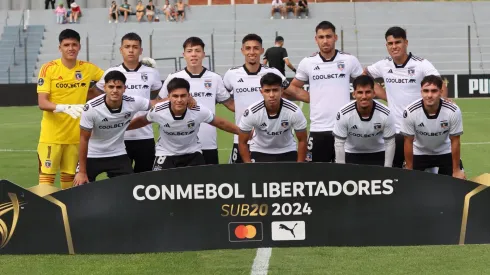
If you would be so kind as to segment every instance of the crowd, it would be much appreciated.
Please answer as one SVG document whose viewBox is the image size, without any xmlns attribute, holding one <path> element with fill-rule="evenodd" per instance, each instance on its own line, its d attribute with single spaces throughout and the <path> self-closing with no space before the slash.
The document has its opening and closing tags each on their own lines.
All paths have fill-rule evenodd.
<svg viewBox="0 0 490 275">
<path fill-rule="evenodd" d="M 465 177 L 460 156 L 460 137 L 463 132 L 461 110 L 447 96 L 447 89 L 438 72 L 428 60 L 408 52 L 408 42 L 405 30 L 399 27 L 391 27 L 385 32 L 386 47 L 390 57 L 363 68 L 356 57 L 336 49 L 337 34 L 335 26 L 326 20 L 317 25 L 315 39 L 319 51 L 301 61 L 296 68 L 287 60 L 287 52 L 281 47 L 285 38 L 277 37 L 275 48 L 268 49 L 263 62 L 274 63 L 275 68 L 262 64 L 260 59 L 264 52 L 261 36 L 249 34 L 242 39 L 243 65 L 230 68 L 222 77 L 204 67 L 205 45 L 199 37 L 190 37 L 183 42 L 183 55 L 187 65 L 184 69 L 162 79 L 153 59 L 141 57 L 143 44 L 137 33 L 128 33 L 121 40 L 120 52 L 124 63 L 104 71 L 93 64 L 76 59 L 80 48 L 80 35 L 70 28 L 61 32 L 59 38 L 61 58 L 45 64 L 40 70 L 38 82 L 38 94 L 39 106 L 43 113 L 38 151 L 40 184 L 53 184 L 57 172 L 61 171 L 61 187 L 66 188 L 95 181 L 100 173 L 106 172 L 109 177 L 142 172 L 189 166 L 219 164 L 217 128 L 235 135 L 229 163 L 278 162 L 327 162 L 385 166 L 434 172 L 459 178 Z M 216 116 L 216 104 L 222 104 L 235 115 L 234 123 Z M 309 130 L 305 115 L 295 101 L 309 102 Z M 294 78 L 290 83 L 284 75 L 284 63 L 296 73 Z M 159 135 L 155 142 L 152 124 L 158 125 Z M 373 80 L 378 78 L 384 79 L 386 90 Z M 89 88 L 91 80 L 98 83 Z M 308 91 L 304 90 L 306 82 L 310 87 Z M 386 100 L 388 105 L 381 103 L 378 99 Z M 349 88 L 352 79 L 353 93 Z M 281 64 L 273 59 L 283 60 Z"/>
</svg>

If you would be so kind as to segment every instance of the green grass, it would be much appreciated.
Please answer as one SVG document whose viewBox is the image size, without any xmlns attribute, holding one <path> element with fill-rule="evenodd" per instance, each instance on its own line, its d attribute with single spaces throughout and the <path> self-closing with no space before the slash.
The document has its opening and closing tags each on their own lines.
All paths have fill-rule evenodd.
<svg viewBox="0 0 490 275">
<path fill-rule="evenodd" d="M 487 272 L 490 253 L 490 245 L 468 245 L 462 246 L 389 247 L 338 248 L 334 247 L 310 248 L 274 248 L 270 262 L 269 274 L 411 274 L 482 274 Z M 256 249 L 243 249 L 241 250 L 224 250 L 193 252 L 126 255 L 71 255 L 0 256 L 0 274 L 173 274 L 249 274 L 255 255 Z M 0 109 L 0 134 L 0 178 L 9 180 L 24 187 L 29 187 L 37 184 L 37 156 L 35 152 L 39 135 L 39 122 L 42 114 L 37 107 L 9 107 Z M 474 177 L 486 172 L 490 172 L 490 163 L 488 159 L 490 152 L 490 138 L 490 100 L 458 100 L 457 103 L 463 111 L 464 125 L 462 156 L 468 177 Z M 220 162 L 227 163 L 232 145 L 232 136 L 219 131 L 218 139 Z M 233 122 L 233 114 L 218 105 L 217 114 Z M 303 109 L 308 118 L 308 109 L 306 104 Z"/>
</svg>

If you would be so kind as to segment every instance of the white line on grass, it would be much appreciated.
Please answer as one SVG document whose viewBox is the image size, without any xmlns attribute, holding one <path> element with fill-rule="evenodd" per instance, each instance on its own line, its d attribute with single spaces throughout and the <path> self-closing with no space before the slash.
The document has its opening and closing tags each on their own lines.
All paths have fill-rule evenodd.
<svg viewBox="0 0 490 275">
<path fill-rule="evenodd" d="M 251 275 L 266 275 L 268 274 L 269 262 L 272 252 L 272 248 L 258 248 L 257 251 L 256 256 L 254 260 L 251 272 Z"/>
</svg>

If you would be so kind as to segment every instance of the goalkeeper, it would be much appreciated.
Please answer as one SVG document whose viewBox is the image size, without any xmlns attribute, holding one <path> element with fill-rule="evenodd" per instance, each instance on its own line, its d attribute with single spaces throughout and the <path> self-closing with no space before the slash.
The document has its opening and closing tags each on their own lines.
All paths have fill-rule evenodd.
<svg viewBox="0 0 490 275">
<path fill-rule="evenodd" d="M 140 58 L 143 52 L 141 37 L 135 33 L 128 33 L 122 36 L 120 50 L 123 62 L 119 65 L 108 69 L 105 73 L 106 74 L 112 71 L 118 71 L 123 73 L 126 78 L 126 86 L 125 95 L 130 96 L 138 96 L 150 100 L 153 98 L 152 104 L 156 103 L 156 98 L 158 93 L 162 87 L 162 82 L 154 60 L 150 58 L 143 58 L 140 62 Z M 152 125 L 151 124 L 138 129 L 126 131 L 124 136 L 126 151 L 132 165 L 134 164 L 134 172 L 138 173 L 152 170 L 155 156 L 155 143 Z M 104 77 L 102 77 L 96 85 L 101 92 L 104 92 Z M 147 112 L 138 112 L 135 117 L 146 115 Z"/>
<path fill-rule="evenodd" d="M 46 184 L 53 185 L 57 172 L 60 171 L 61 189 L 72 187 L 78 161 L 78 152 L 80 135 L 79 120 L 85 101 L 100 95 L 95 86 L 89 90 L 90 82 L 100 80 L 104 71 L 93 64 L 83 61 L 77 60 L 78 54 L 81 48 L 79 32 L 69 29 L 64 29 L 59 36 L 59 50 L 62 57 L 47 63 L 42 66 L 39 73 L 37 90 L 39 107 L 43 112 L 39 143 L 37 148 L 39 164 L 39 184 Z"/>
</svg>

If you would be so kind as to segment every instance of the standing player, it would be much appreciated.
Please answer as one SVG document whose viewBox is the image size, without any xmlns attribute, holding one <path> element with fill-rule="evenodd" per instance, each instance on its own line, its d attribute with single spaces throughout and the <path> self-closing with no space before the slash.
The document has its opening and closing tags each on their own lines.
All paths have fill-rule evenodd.
<svg viewBox="0 0 490 275">
<path fill-rule="evenodd" d="M 230 133 L 238 134 L 239 130 L 237 126 L 221 118 L 215 116 L 212 111 L 199 104 L 193 107 L 188 108 L 190 97 L 190 85 L 188 81 L 182 78 L 175 77 L 168 82 L 167 88 L 169 95 L 169 100 L 156 104 L 148 114 L 134 119 L 131 123 L 128 129 L 135 129 L 149 124 L 153 122 L 159 124 L 160 134 L 157 143 L 156 150 L 156 154 L 153 167 L 154 171 L 158 170 L 181 167 L 201 165 L 206 164 L 202 153 L 198 135 L 201 123 L 207 123 Z"/>
<path fill-rule="evenodd" d="M 310 106 L 310 135 L 308 141 L 308 160 L 315 162 L 334 162 L 335 158 L 333 130 L 336 114 L 340 107 L 346 104 L 350 101 L 350 79 L 358 76 L 363 73 L 362 67 L 357 58 L 349 54 L 336 50 L 335 45 L 338 38 L 335 32 L 336 28 L 331 22 L 323 21 L 317 25 L 316 30 L 315 40 L 320 51 L 309 57 L 304 58 L 300 63 L 297 69 L 296 75 L 291 84 L 297 87 L 302 87 L 307 80 L 309 82 Z"/>
<path fill-rule="evenodd" d="M 403 144 L 403 136 L 399 134 L 402 121 L 402 115 L 403 111 L 409 104 L 415 100 L 420 99 L 420 84 L 423 78 L 428 75 L 441 75 L 428 60 L 413 55 L 407 52 L 408 42 L 405 30 L 399 27 L 390 27 L 385 34 L 385 37 L 387 50 L 390 56 L 371 65 L 365 69 L 365 73 L 370 75 L 374 78 L 383 78 L 385 85 L 386 91 L 377 83 L 375 87 L 377 97 L 388 101 L 388 105 L 393 115 L 397 134 L 395 138 L 396 146 L 394 161 L 393 166 L 400 168 L 403 166 L 404 159 Z M 444 84 L 442 91 L 442 98 L 447 98 L 447 88 Z"/>
<path fill-rule="evenodd" d="M 143 51 L 141 37 L 135 33 L 128 33 L 122 37 L 120 51 L 123 59 L 123 63 L 117 66 L 108 69 L 105 73 L 113 71 L 119 71 L 123 73 L 127 79 L 125 95 L 129 96 L 140 96 L 149 100 L 155 98 L 162 85 L 158 70 L 149 66 L 145 65 L 140 62 L 140 57 Z M 132 164 L 134 161 L 134 172 L 138 173 L 147 171 L 151 171 L 155 152 L 155 145 L 153 127 L 149 125 L 143 128 L 125 132 L 125 144 L 128 155 Z M 102 78 L 97 84 L 98 89 L 103 91 L 105 82 Z M 136 116 L 146 115 L 146 112 L 140 112 Z"/>
<path fill-rule="evenodd" d="M 150 101 L 144 97 L 124 95 L 125 91 L 126 77 L 122 72 L 115 70 L 106 74 L 104 78 L 104 86 L 105 94 L 97 97 L 88 102 L 84 107 L 80 123 L 81 132 L 80 130 L 79 170 L 75 177 L 74 184 L 79 185 L 89 182 L 94 182 L 99 174 L 106 172 L 109 178 L 133 173 L 133 169 L 125 148 L 124 141 L 124 134 L 131 120 L 136 113 L 149 110 L 151 106 Z"/>
<path fill-rule="evenodd" d="M 404 152 L 407 169 L 422 170 L 434 167 L 439 167 L 439 174 L 447 175 L 462 179 L 464 179 L 465 175 L 460 166 L 460 137 L 463 133 L 462 116 L 461 112 L 458 106 L 443 100 L 441 97 L 442 93 L 443 81 L 439 76 L 430 75 L 423 78 L 421 82 L 421 88 L 422 99 L 418 99 L 409 105 L 403 112 L 403 120 L 401 126 L 401 134 L 405 136 L 404 145 Z"/>
<path fill-rule="evenodd" d="M 81 48 L 79 32 L 69 29 L 64 29 L 59 36 L 59 50 L 62 58 L 44 64 L 40 69 L 37 88 L 39 108 L 43 111 L 39 143 L 37 148 L 39 163 L 39 184 L 48 184 L 53 185 L 58 169 L 61 173 L 60 181 L 62 189 L 72 187 L 78 161 L 78 154 L 80 135 L 79 118 L 86 100 L 101 95 L 94 87 L 89 89 L 90 81 L 98 81 L 105 72 L 93 64 L 76 59 Z"/>
<path fill-rule="evenodd" d="M 362 75 L 356 78 L 353 83 L 353 96 L 355 100 L 342 107 L 337 114 L 336 121 L 333 132 L 335 139 L 335 145 L 336 163 L 346 163 L 383 166 L 392 168 L 392 164 L 395 150 L 395 129 L 390 110 L 383 105 L 373 100 L 375 96 L 374 87 L 374 81 L 370 76 Z"/>
<path fill-rule="evenodd" d="M 228 70 L 223 77 L 225 88 L 233 94 L 235 105 L 235 122 L 239 125 L 240 118 L 246 109 L 253 103 L 263 99 L 260 90 L 260 80 L 262 76 L 268 73 L 275 73 L 283 79 L 282 86 L 290 96 L 305 102 L 309 102 L 309 94 L 300 87 L 290 86 L 285 76 L 280 73 L 277 69 L 268 67 L 260 64 L 260 57 L 264 52 L 262 45 L 262 38 L 255 34 L 247 34 L 242 40 L 242 46 L 241 51 L 245 58 L 245 64 L 242 66 L 235 67 Z M 233 148 L 230 158 L 230 163 L 243 163 L 240 155 L 238 145 L 238 135 L 235 135 Z"/>
<path fill-rule="evenodd" d="M 266 73 L 260 80 L 262 100 L 254 103 L 245 110 L 241 118 L 239 126 L 240 130 L 239 139 L 239 151 L 244 163 L 257 162 L 304 162 L 306 158 L 307 142 L 307 121 L 301 109 L 294 103 L 286 99 L 282 99 L 282 78 L 276 74 L 272 73 Z M 293 128 L 298 139 L 298 146 L 297 146 L 292 132 Z M 253 138 L 250 145 L 250 152 L 247 143 L 250 139 L 254 128 Z"/>
<path fill-rule="evenodd" d="M 202 63 L 205 56 L 204 48 L 205 46 L 204 42 L 199 37 L 189 37 L 183 44 L 184 51 L 183 55 L 187 65 L 183 70 L 169 75 L 165 81 L 159 93 L 159 98 L 167 98 L 168 94 L 167 85 L 171 79 L 177 77 L 185 79 L 190 83 L 190 94 L 200 106 L 204 106 L 215 114 L 216 107 L 216 103 L 221 103 L 234 113 L 234 102 L 229 93 L 224 87 L 223 81 L 220 75 L 210 71 L 205 68 Z M 206 164 L 219 164 L 217 140 L 217 129 L 211 125 L 205 123 L 201 125 L 198 137 L 202 147 L 202 152 Z"/>
</svg>

